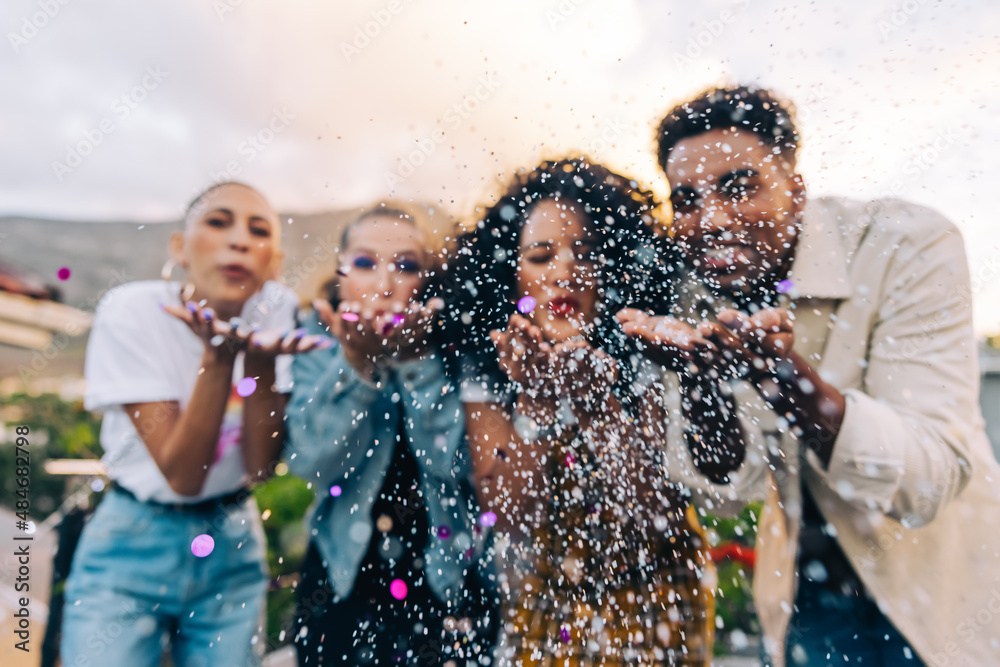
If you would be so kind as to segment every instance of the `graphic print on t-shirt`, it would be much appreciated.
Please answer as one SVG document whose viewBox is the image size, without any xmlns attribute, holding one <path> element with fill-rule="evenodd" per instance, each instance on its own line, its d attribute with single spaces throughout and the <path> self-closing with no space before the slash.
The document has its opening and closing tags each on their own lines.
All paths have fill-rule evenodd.
<svg viewBox="0 0 1000 667">
<path fill-rule="evenodd" d="M 216 454 L 213 465 L 218 463 L 231 448 L 238 448 L 240 443 L 242 424 L 242 411 L 243 399 L 237 392 L 235 383 L 231 388 L 220 430 Z"/>
</svg>

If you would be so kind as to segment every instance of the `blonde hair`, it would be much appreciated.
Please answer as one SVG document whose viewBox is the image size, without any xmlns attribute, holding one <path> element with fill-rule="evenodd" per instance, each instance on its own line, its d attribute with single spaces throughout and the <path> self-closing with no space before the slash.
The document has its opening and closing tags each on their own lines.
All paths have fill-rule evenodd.
<svg viewBox="0 0 1000 667">
<path fill-rule="evenodd" d="M 448 259 L 455 244 L 458 231 L 457 222 L 441 208 L 430 204 L 389 199 L 383 199 L 365 207 L 343 227 L 340 238 L 339 251 L 343 252 L 347 245 L 350 232 L 363 222 L 374 217 L 396 217 L 409 223 L 421 234 L 421 243 L 424 253 L 424 269 L 427 277 L 441 276 L 447 268 Z M 334 275 L 322 285 L 321 292 L 333 301 L 338 298 L 338 276 Z"/>
</svg>

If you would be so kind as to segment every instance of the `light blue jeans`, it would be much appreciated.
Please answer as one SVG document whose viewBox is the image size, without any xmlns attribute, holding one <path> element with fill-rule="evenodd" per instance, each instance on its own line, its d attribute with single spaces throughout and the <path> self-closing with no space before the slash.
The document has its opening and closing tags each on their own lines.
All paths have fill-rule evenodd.
<svg viewBox="0 0 1000 667">
<path fill-rule="evenodd" d="M 265 542 L 256 502 L 251 498 L 238 505 L 204 512 L 181 511 L 140 502 L 116 490 L 110 490 L 83 531 L 66 584 L 61 650 L 63 667 L 155 667 L 161 665 L 164 653 L 170 651 L 175 667 L 245 667 L 260 664 L 257 648 L 263 649 L 265 633 L 261 627 L 268 578 L 265 559 Z M 214 550 L 204 558 L 193 556 L 191 542 L 200 534 L 209 534 L 215 541 Z"/>
</svg>

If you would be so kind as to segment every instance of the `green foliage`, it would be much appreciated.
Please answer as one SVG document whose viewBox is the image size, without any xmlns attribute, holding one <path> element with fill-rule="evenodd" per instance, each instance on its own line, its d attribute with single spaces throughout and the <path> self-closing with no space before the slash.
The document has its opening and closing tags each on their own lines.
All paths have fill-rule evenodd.
<svg viewBox="0 0 1000 667">
<path fill-rule="evenodd" d="M 96 459 L 100 457 L 99 434 L 100 420 L 84 409 L 81 401 L 66 401 L 56 394 L 31 395 L 24 393 L 17 393 L 1 400 L 0 419 L 5 425 L 6 438 L 0 445 L 6 453 L 0 459 L 0 502 L 9 507 L 13 505 L 15 488 L 14 426 L 29 426 L 31 516 L 34 521 L 39 522 L 56 509 L 70 490 L 71 478 L 64 476 L 51 476 L 45 473 L 44 464 L 48 459 L 69 458 Z"/>
<path fill-rule="evenodd" d="M 296 578 L 305 554 L 307 537 L 304 525 L 306 512 L 314 497 L 314 492 L 300 479 L 287 474 L 277 476 L 255 489 L 254 495 L 264 518 L 263 524 L 267 541 L 267 557 L 272 579 L 276 584 L 269 590 L 267 604 L 267 633 L 269 645 L 273 648 L 291 641 L 292 635 L 294 604 L 294 592 L 288 583 Z M 280 639 L 282 630 L 286 631 L 284 639 Z M 279 472 L 283 472 L 283 466 L 279 466 Z"/>
<path fill-rule="evenodd" d="M 760 630 L 754 607 L 752 589 L 753 569 L 742 563 L 726 558 L 716 563 L 718 580 L 716 602 L 717 629 L 716 655 L 726 654 L 729 649 L 726 639 L 736 629 L 748 635 L 758 635 Z M 718 517 L 710 514 L 701 518 L 707 532 L 710 545 L 715 546 L 732 543 L 753 549 L 756 539 L 757 524 L 764 503 L 756 502 L 745 507 L 738 516 L 727 518 Z"/>
</svg>

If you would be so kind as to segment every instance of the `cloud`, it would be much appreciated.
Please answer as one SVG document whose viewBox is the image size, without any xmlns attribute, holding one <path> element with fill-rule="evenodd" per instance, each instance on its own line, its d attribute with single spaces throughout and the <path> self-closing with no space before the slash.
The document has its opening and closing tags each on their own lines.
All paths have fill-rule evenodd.
<svg viewBox="0 0 1000 667">
<path fill-rule="evenodd" d="M 124 0 L 10 0 L 0 5 L 0 22 L 9 43 L 0 56 L 10 91 L 1 101 L 0 212 L 82 219 L 171 219 L 195 190 L 226 172 L 260 186 L 282 210 L 312 211 L 359 206 L 393 188 L 397 196 L 443 202 L 454 214 L 465 215 L 514 170 L 551 155 L 582 149 L 664 191 L 652 153 L 652 130 L 664 110 L 708 85 L 728 80 L 773 86 L 798 104 L 804 141 L 801 167 L 813 192 L 876 196 L 907 175 L 900 195 L 936 206 L 960 223 L 974 249 L 1000 247 L 1000 234 L 992 223 L 991 183 L 1000 134 L 993 120 L 1000 111 L 1000 8 L 973 0 L 819 3 L 770 0 L 709 0 L 699 3 L 657 0 L 517 0 L 488 4 L 448 1 L 372 0 L 361 2 L 230 0 L 131 3 Z M 96 135 L 105 119 L 113 125 L 68 174 L 52 167 Z M 954 140 L 917 174 L 904 174 L 943 133 Z M 163 82 L 132 100 L 152 66 L 168 73 Z"/>
</svg>

